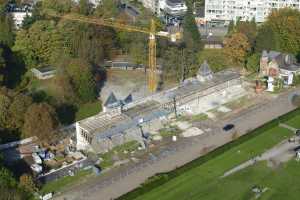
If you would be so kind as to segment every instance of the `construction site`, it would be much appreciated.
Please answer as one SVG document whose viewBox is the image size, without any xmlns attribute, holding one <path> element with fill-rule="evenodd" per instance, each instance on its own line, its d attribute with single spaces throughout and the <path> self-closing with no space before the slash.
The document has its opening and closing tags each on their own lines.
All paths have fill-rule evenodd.
<svg viewBox="0 0 300 200">
<path fill-rule="evenodd" d="M 170 89 L 137 99 L 129 96 L 123 100 L 117 98 L 112 92 L 104 104 L 104 111 L 95 116 L 83 120 L 76 123 L 76 128 L 77 150 L 92 150 L 98 153 L 102 153 L 107 152 L 116 146 L 133 140 L 138 141 L 143 148 L 146 148 L 148 139 L 152 137 L 171 122 L 169 121 L 180 116 L 197 115 L 219 107 L 224 104 L 242 97 L 247 94 L 243 86 L 243 82 L 238 72 L 233 70 L 227 70 L 214 73 L 211 71 L 209 65 L 205 62 L 200 66 L 196 77 L 188 79 L 179 85 Z"/>
</svg>

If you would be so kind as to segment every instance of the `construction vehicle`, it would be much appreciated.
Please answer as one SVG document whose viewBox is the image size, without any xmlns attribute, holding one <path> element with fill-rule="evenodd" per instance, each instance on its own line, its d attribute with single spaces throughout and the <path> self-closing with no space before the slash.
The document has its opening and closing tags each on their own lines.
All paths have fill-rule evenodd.
<svg viewBox="0 0 300 200">
<path fill-rule="evenodd" d="M 117 29 L 124 30 L 130 32 L 137 32 L 147 34 L 149 35 L 149 42 L 148 69 L 149 67 L 147 79 L 149 91 L 153 93 L 157 90 L 157 74 L 156 51 L 156 36 L 164 37 L 169 39 L 173 42 L 175 42 L 181 38 L 181 35 L 179 31 L 172 34 L 168 32 L 157 31 L 154 19 L 151 19 L 151 21 L 149 29 L 135 26 L 129 25 L 109 19 L 102 19 L 91 17 L 89 17 L 77 14 L 71 14 L 61 15 L 56 13 L 52 11 L 47 11 L 46 13 L 48 16 L 55 17 L 67 20 L 98 25 L 115 28 Z"/>
</svg>

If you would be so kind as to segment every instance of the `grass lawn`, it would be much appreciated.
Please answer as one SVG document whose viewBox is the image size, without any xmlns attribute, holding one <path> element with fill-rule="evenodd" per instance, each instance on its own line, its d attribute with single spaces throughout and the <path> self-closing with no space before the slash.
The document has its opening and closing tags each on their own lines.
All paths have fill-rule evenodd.
<svg viewBox="0 0 300 200">
<path fill-rule="evenodd" d="M 296 116 L 289 120 L 285 122 L 284 123 L 289 125 L 295 128 L 300 129 L 300 115 L 299 115 L 297 116 Z"/>
<path fill-rule="evenodd" d="M 102 110 L 102 106 L 100 102 L 101 101 L 94 101 L 96 102 L 84 104 L 80 105 L 77 112 L 75 117 L 76 121 L 78 121 L 86 118 L 97 114 Z"/>
<path fill-rule="evenodd" d="M 69 176 L 63 177 L 59 179 L 48 183 L 44 185 L 43 186 L 40 191 L 40 193 L 45 194 L 52 192 L 57 192 L 66 187 L 67 186 L 69 186 L 79 181 L 83 178 L 89 175 L 91 175 L 92 171 L 93 170 L 81 170 L 73 176 Z"/>
<path fill-rule="evenodd" d="M 180 134 L 182 131 L 176 126 L 172 126 L 164 128 L 163 128 L 159 130 L 159 134 L 163 137 L 169 137 L 171 136 Z"/>
<path fill-rule="evenodd" d="M 258 199 L 267 200 L 283 200 L 281 199 L 295 200 L 299 199 L 299 195 L 300 193 L 299 189 L 300 179 L 299 180 L 300 172 L 300 163 L 293 160 L 276 169 L 272 169 L 267 166 L 266 162 L 261 162 L 254 165 L 223 179 L 217 179 L 208 183 L 204 185 L 196 192 L 189 194 L 192 199 L 203 199 L 207 200 L 214 199 L 230 199 L 238 200 L 249 199 L 255 199 L 255 195 L 251 190 L 255 185 L 262 189 L 267 188 L 269 189 Z"/>
<path fill-rule="evenodd" d="M 292 135 L 293 133 L 286 129 L 276 126 L 276 127 L 269 129 L 261 134 L 244 142 L 239 145 L 234 147 L 213 159 L 208 161 L 203 164 L 193 168 L 186 172 L 155 188 L 149 192 L 135 198 L 141 200 L 154 200 L 152 199 L 168 200 L 181 199 L 179 200 L 218 199 L 223 199 L 222 192 L 230 194 L 233 192 L 224 189 L 223 185 L 218 185 L 218 182 L 222 181 L 218 178 L 225 172 L 237 165 L 253 157 L 262 153 L 286 138 Z M 214 192 L 215 197 L 205 198 Z M 214 184 L 218 186 L 217 189 L 215 186 L 209 187 Z M 230 197 L 227 199 L 236 199 Z"/>
</svg>

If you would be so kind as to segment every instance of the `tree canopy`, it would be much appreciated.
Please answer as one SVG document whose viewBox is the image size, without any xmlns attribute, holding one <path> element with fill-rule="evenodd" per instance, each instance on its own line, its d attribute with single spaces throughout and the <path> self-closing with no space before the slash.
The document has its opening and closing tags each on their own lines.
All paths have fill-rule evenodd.
<svg viewBox="0 0 300 200">
<path fill-rule="evenodd" d="M 38 104 L 32 104 L 28 109 L 25 114 L 25 120 L 23 128 L 23 133 L 25 137 L 29 137 L 36 136 L 41 140 L 53 139 L 55 135 L 56 128 L 58 127 L 58 120 L 54 108 L 46 103 L 42 103 Z"/>
<path fill-rule="evenodd" d="M 241 33 L 234 33 L 229 37 L 225 39 L 224 44 L 225 44 L 224 47 L 225 52 L 232 64 L 239 66 L 243 66 L 245 64 L 245 60 L 247 55 L 250 50 L 250 45 L 247 36 Z"/>
</svg>

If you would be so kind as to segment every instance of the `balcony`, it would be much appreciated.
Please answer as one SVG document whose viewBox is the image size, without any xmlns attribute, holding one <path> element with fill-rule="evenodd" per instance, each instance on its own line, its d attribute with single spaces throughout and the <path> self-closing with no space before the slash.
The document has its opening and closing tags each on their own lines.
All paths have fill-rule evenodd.
<svg viewBox="0 0 300 200">
<path fill-rule="evenodd" d="M 185 14 L 187 11 L 187 7 L 183 0 L 167 0 L 165 6 L 164 10 L 166 14 L 173 16 L 181 16 L 185 15 Z"/>
</svg>

